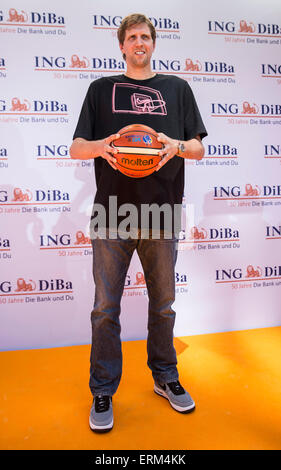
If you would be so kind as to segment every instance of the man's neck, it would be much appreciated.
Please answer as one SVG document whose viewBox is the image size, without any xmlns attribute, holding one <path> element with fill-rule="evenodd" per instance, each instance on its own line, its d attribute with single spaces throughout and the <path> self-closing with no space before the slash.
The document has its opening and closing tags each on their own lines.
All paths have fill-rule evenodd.
<svg viewBox="0 0 281 470">
<path fill-rule="evenodd" d="M 152 78 L 157 74 L 151 70 L 143 71 L 145 70 L 128 70 L 128 68 L 124 75 L 130 78 L 137 80 L 145 80 L 151 78 Z"/>
</svg>

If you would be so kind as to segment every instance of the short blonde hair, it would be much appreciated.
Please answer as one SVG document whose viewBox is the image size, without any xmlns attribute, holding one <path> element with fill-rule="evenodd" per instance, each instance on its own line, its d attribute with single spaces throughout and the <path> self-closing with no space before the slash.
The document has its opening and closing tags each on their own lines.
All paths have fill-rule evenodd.
<svg viewBox="0 0 281 470">
<path fill-rule="evenodd" d="M 125 38 L 125 36 L 126 30 L 137 24 L 145 23 L 149 27 L 153 43 L 155 43 L 156 37 L 156 32 L 155 28 L 149 19 L 145 15 L 137 13 L 136 13 L 129 15 L 124 18 L 123 19 L 120 26 L 119 27 L 117 32 L 117 36 L 120 44 L 123 45 Z"/>
</svg>

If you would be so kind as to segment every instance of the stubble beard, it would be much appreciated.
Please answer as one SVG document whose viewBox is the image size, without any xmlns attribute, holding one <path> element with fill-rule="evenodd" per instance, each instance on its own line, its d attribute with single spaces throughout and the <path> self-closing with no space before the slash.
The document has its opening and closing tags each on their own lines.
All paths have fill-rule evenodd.
<svg viewBox="0 0 281 470">
<path fill-rule="evenodd" d="M 143 68 L 147 67 L 149 65 L 151 56 L 150 58 L 145 52 L 145 54 L 142 60 L 141 61 L 136 57 L 133 55 L 131 58 L 131 62 L 134 67 Z"/>
</svg>

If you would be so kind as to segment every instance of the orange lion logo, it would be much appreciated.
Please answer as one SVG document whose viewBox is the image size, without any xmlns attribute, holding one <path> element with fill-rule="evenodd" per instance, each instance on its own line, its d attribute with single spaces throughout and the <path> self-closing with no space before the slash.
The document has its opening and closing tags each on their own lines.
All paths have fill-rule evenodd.
<svg viewBox="0 0 281 470">
<path fill-rule="evenodd" d="M 18 292 L 21 292 L 34 291 L 36 287 L 35 283 L 33 280 L 29 280 L 28 284 L 23 278 L 19 278 L 17 281 L 17 289 L 14 291 Z"/>
<path fill-rule="evenodd" d="M 80 60 L 78 56 L 79 55 L 73 54 L 71 58 L 71 62 L 70 67 L 75 68 L 86 68 L 89 66 L 89 62 L 87 58 L 83 56 L 83 60 Z"/>
<path fill-rule="evenodd" d="M 255 30 L 255 25 L 251 22 L 250 22 L 249 26 L 245 20 L 241 20 L 240 23 L 240 28 L 238 32 L 249 33 L 253 33 Z"/>
<path fill-rule="evenodd" d="M 248 102 L 243 102 L 243 109 L 242 113 L 245 114 L 257 114 L 258 112 L 258 107 L 255 103 L 252 107 Z"/>
<path fill-rule="evenodd" d="M 202 67 L 200 62 L 197 60 L 196 59 L 196 63 L 193 63 L 192 59 L 189 58 L 185 60 L 185 71 L 192 71 L 197 72 L 201 71 Z"/>
<path fill-rule="evenodd" d="M 18 14 L 16 9 L 12 8 L 10 9 L 9 10 L 9 17 L 7 21 L 12 22 L 18 22 L 22 23 L 27 21 L 27 14 L 23 11 L 21 11 L 21 14 Z"/>
<path fill-rule="evenodd" d="M 77 231 L 76 236 L 76 238 L 75 245 L 90 244 L 91 242 L 89 237 L 86 237 L 82 231 Z"/>
<path fill-rule="evenodd" d="M 256 184 L 255 186 L 257 187 L 253 188 L 254 187 L 250 184 L 246 184 L 245 187 L 245 196 L 259 196 L 261 192 L 259 187 Z"/>
<path fill-rule="evenodd" d="M 191 236 L 190 238 L 194 240 L 204 239 L 207 238 L 207 233 L 205 229 L 201 228 L 201 230 L 200 232 L 196 226 L 195 226 L 190 229 Z"/>
<path fill-rule="evenodd" d="M 260 267 L 258 266 L 256 270 L 254 268 L 252 265 L 249 265 L 247 268 L 247 273 L 246 277 L 249 278 L 256 277 L 260 277 L 262 275 L 262 271 Z"/>
<path fill-rule="evenodd" d="M 144 274 L 142 272 L 138 272 L 136 275 L 136 283 L 135 281 L 134 285 L 145 285 L 145 281 Z"/>
<path fill-rule="evenodd" d="M 24 100 L 24 103 L 21 103 L 19 99 L 19 98 L 14 97 L 12 100 L 12 106 L 10 110 L 13 111 L 27 111 L 30 109 L 30 105 L 28 101 L 26 100 Z"/>
<path fill-rule="evenodd" d="M 32 193 L 28 190 L 27 189 L 25 194 L 20 188 L 15 188 L 13 193 L 14 195 L 14 199 L 11 201 L 19 201 L 21 202 L 26 201 L 30 201 L 32 198 Z"/>
</svg>

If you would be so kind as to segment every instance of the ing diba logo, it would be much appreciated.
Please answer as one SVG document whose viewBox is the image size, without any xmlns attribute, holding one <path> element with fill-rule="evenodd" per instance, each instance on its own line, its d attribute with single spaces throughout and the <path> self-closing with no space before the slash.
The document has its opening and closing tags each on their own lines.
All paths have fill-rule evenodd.
<svg viewBox="0 0 281 470">
<path fill-rule="evenodd" d="M 258 266 L 256 270 L 252 265 L 250 265 L 247 267 L 247 271 L 246 278 L 261 277 L 262 275 L 262 269 Z"/>
<path fill-rule="evenodd" d="M 211 116 L 216 117 L 253 117 L 264 117 L 279 118 L 280 120 L 281 114 L 281 104 L 270 104 L 262 103 L 259 107 L 256 103 L 251 104 L 247 101 L 245 101 L 240 105 L 237 103 L 211 103 Z"/>
<path fill-rule="evenodd" d="M 11 99 L 11 105 L 10 111 L 14 111 L 12 112 L 19 111 L 24 111 L 28 112 L 30 109 L 30 104 L 28 100 L 24 99 L 22 103 L 19 98 L 15 97 Z"/>
<path fill-rule="evenodd" d="M 9 11 L 9 16 L 7 20 L 9 22 L 23 23 L 27 22 L 28 18 L 28 16 L 26 12 L 25 11 L 21 11 L 19 14 L 15 8 L 10 8 Z"/>
<path fill-rule="evenodd" d="M 22 278 L 18 278 L 17 281 L 17 287 L 15 290 L 15 292 L 30 292 L 35 290 L 36 289 L 36 285 L 34 281 L 33 280 L 29 280 L 29 282 L 27 282 Z"/>
<path fill-rule="evenodd" d="M 135 281 L 134 285 L 142 286 L 145 286 L 146 284 L 144 274 L 141 272 L 137 272 L 136 275 L 136 283 Z"/>
<path fill-rule="evenodd" d="M 205 229 L 203 228 L 199 229 L 195 226 L 193 227 L 192 227 L 190 231 L 190 235 L 189 239 L 194 240 L 202 240 L 207 238 L 207 233 Z"/>
<path fill-rule="evenodd" d="M 264 185 L 261 187 L 247 183 L 245 186 L 244 194 L 240 185 L 230 186 L 222 187 L 224 186 L 214 186 L 214 200 L 239 199 L 245 199 L 250 198 L 257 199 L 261 199 L 265 198 L 268 199 L 281 198 L 281 185 Z M 261 205 L 265 205 L 264 201 Z"/>
<path fill-rule="evenodd" d="M 189 58 L 185 60 L 185 71 L 198 72 L 202 70 L 202 66 L 200 62 L 201 61 L 196 60 L 195 63 L 194 63 L 192 59 Z"/>
<path fill-rule="evenodd" d="M 83 56 L 82 61 L 77 54 L 73 54 L 71 57 L 71 61 L 70 66 L 72 68 L 85 68 L 85 69 L 89 67 L 89 61 L 87 57 Z"/>
<path fill-rule="evenodd" d="M 23 190 L 17 186 L 13 191 L 13 196 L 9 196 L 8 191 L 4 189 L 2 191 L 0 188 L 0 205 L 9 205 L 11 201 L 15 205 L 24 205 L 28 204 L 32 205 L 43 204 L 70 204 L 70 197 L 69 193 L 62 191 L 58 189 L 46 189 L 48 190 L 37 189 L 32 193 L 29 189 Z"/>
<path fill-rule="evenodd" d="M 90 245 L 91 243 L 91 242 L 90 238 L 84 235 L 83 231 L 80 230 L 76 232 L 76 238 L 75 245 Z"/>
<path fill-rule="evenodd" d="M 245 191 L 244 196 L 258 196 L 261 194 L 261 190 L 260 189 L 256 184 L 254 188 L 252 185 L 253 184 L 246 184 L 245 187 Z"/>
<path fill-rule="evenodd" d="M 40 235 L 40 249 L 44 250 L 45 249 L 54 249 L 56 248 L 60 250 L 64 248 L 70 248 L 73 243 L 72 248 L 89 247 L 91 246 L 91 242 L 90 237 L 86 236 L 82 230 L 78 230 L 74 236 L 72 236 L 68 233 L 54 234 L 50 234 Z"/>
<path fill-rule="evenodd" d="M 21 188 L 14 188 L 13 194 L 14 198 L 11 200 L 14 202 L 32 201 L 32 195 L 31 191 L 27 189 L 25 193 Z"/>
<path fill-rule="evenodd" d="M 16 280 L 15 287 L 13 288 L 13 283 L 7 280 L 0 282 L 0 296 L 2 297 L 9 296 L 14 293 L 14 295 L 28 295 L 26 294 L 34 295 L 48 292 L 49 293 L 61 293 L 65 292 L 69 293 L 73 291 L 72 281 L 67 281 L 64 279 L 55 278 L 57 279 L 41 279 L 37 280 L 37 284 L 33 279 L 25 280 L 22 276 Z M 2 300 L 2 304 L 3 303 L 7 302 Z"/>
<path fill-rule="evenodd" d="M 56 100 L 49 100 L 47 99 L 43 101 L 39 100 L 34 100 L 30 102 L 26 99 L 21 99 L 17 97 L 14 97 L 11 99 L 11 103 L 10 107 L 5 99 L 0 99 L 0 114 L 4 114 L 10 111 L 15 114 L 33 114 L 35 113 L 47 115 L 68 115 L 68 105 L 65 103 L 61 103 Z"/>
<path fill-rule="evenodd" d="M 235 241 L 239 240 L 239 231 L 230 227 L 216 227 L 218 228 L 213 227 L 206 229 L 202 227 L 198 228 L 197 226 L 193 226 L 188 230 L 186 239 L 188 243 L 189 241 L 194 242 L 210 242 L 214 241 L 218 242 L 227 241 Z"/>
<path fill-rule="evenodd" d="M 37 24 L 41 26 L 58 26 L 61 28 L 65 26 L 65 21 L 63 16 L 59 16 L 53 12 L 35 12 L 33 11 L 28 13 L 22 10 L 18 10 L 14 8 L 9 8 L 8 15 L 6 20 L 8 24 L 16 24 L 20 25 L 21 24 L 26 25 L 27 21 L 36 27 Z M 0 21 L 3 21 L 3 16 L 1 11 Z"/>
<path fill-rule="evenodd" d="M 243 33 L 253 33 L 257 30 L 256 29 L 255 25 L 251 22 L 250 21 L 249 26 L 245 20 L 241 20 L 240 23 L 240 30 L 239 28 L 238 32 Z"/>
<path fill-rule="evenodd" d="M 250 105 L 249 102 L 245 101 L 242 106 L 243 107 L 242 114 L 257 114 L 259 113 L 259 109 L 257 105 L 256 104 Z"/>
<path fill-rule="evenodd" d="M 268 23 L 267 24 L 261 23 L 254 24 L 253 22 L 242 19 L 237 23 L 234 21 L 224 21 L 212 20 L 208 21 L 208 33 L 211 34 L 234 35 L 249 36 L 257 36 L 261 35 L 266 36 L 273 36 L 277 37 L 281 32 L 281 28 L 278 24 Z"/>
<path fill-rule="evenodd" d="M 279 265 L 259 267 L 261 266 L 254 267 L 253 265 L 248 265 L 245 270 L 240 267 L 216 269 L 215 274 L 215 282 L 219 284 L 222 283 L 232 283 L 244 281 L 258 280 L 277 279 L 277 280 L 281 279 L 281 266 Z"/>
<path fill-rule="evenodd" d="M 234 65 L 225 62 L 219 61 L 214 61 L 206 60 L 201 62 L 197 59 L 186 58 L 185 63 L 184 73 L 198 75 L 212 75 L 235 76 L 235 69 Z"/>
</svg>

